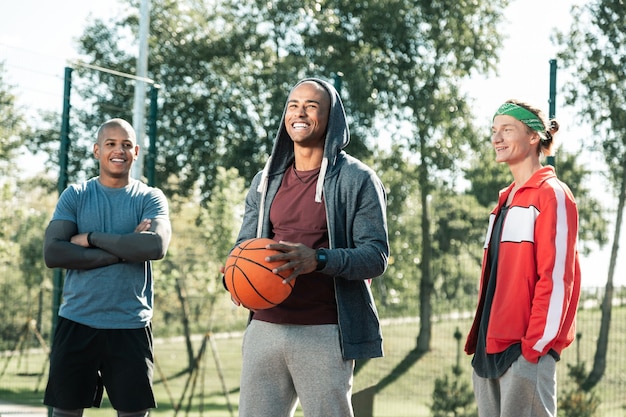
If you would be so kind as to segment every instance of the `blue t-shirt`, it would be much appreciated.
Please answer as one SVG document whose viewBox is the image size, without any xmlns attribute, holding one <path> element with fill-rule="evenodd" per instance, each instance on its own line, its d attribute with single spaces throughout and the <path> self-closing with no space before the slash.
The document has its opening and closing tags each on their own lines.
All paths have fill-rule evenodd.
<svg viewBox="0 0 626 417">
<path fill-rule="evenodd" d="M 143 262 L 125 262 L 88 270 L 67 269 L 63 292 L 63 301 L 58 314 L 68 319 L 94 328 L 107 329 L 120 329 L 141 328 L 147 326 L 152 318 L 153 286 L 151 261 Z M 74 222 L 78 228 L 78 233 L 96 231 L 117 234 L 133 233 L 137 225 L 144 219 L 168 218 L 169 214 L 166 198 L 160 189 L 150 187 L 134 179 L 124 188 L 110 188 L 102 185 L 96 177 L 81 184 L 69 186 L 61 195 L 51 220 L 64 220 Z"/>
</svg>

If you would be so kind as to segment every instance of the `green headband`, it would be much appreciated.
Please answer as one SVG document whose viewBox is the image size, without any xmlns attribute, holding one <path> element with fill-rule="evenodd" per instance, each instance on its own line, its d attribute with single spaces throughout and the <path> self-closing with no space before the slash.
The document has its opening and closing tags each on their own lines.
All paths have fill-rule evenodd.
<svg viewBox="0 0 626 417">
<path fill-rule="evenodd" d="M 511 116 L 525 124 L 531 129 L 537 132 L 544 133 L 546 129 L 543 123 L 539 117 L 530 111 L 525 108 L 513 103 L 505 103 L 500 106 L 494 115 L 494 118 L 499 115 L 507 115 Z"/>
</svg>

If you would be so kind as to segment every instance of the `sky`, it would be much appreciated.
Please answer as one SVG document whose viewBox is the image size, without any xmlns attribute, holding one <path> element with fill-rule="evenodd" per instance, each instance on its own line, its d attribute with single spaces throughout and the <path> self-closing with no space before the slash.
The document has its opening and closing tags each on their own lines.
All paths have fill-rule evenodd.
<svg viewBox="0 0 626 417">
<path fill-rule="evenodd" d="M 64 0 L 58 1 L 36 0 L 1 1 L 2 7 L 0 18 L 0 60 L 5 62 L 6 81 L 13 86 L 19 105 L 31 114 L 39 110 L 62 110 L 63 98 L 64 68 L 79 57 L 76 51 L 76 41 L 86 26 L 95 18 L 107 19 L 117 15 L 123 6 L 115 0 Z M 548 112 L 549 83 L 550 73 L 549 61 L 555 58 L 558 48 L 551 43 L 550 36 L 555 28 L 566 32 L 570 25 L 569 9 L 575 4 L 582 4 L 585 0 L 514 0 L 505 13 L 505 20 L 499 27 L 505 38 L 496 76 L 476 77 L 465 84 L 466 92 L 475 99 L 474 112 L 478 122 L 487 126 L 495 110 L 505 99 L 516 98 L 535 104 Z M 560 107 L 561 102 L 557 91 L 556 104 L 556 116 L 561 125 L 558 140 L 563 149 L 575 149 L 580 138 L 584 137 L 584 127 L 574 124 L 573 110 Z M 591 256 L 581 258 L 584 286 L 605 286 L 609 256 L 606 249 L 594 251 Z M 618 285 L 626 285 L 626 260 L 618 263 L 614 283 Z M 32 166 L 32 156 L 27 155 L 22 158 L 26 166 Z M 595 164 L 593 158 L 582 155 L 582 163 Z M 557 69 L 557 89 L 562 83 Z M 626 236 L 619 247 L 626 248 Z"/>
</svg>

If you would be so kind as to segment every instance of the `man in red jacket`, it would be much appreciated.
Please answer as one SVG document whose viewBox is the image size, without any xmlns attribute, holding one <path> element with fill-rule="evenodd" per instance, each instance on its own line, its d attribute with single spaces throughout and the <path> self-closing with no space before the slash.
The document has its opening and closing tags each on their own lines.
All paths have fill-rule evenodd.
<svg viewBox="0 0 626 417">
<path fill-rule="evenodd" d="M 477 311 L 465 347 L 466 353 L 475 355 L 472 360 L 474 390 L 480 417 L 535 416 L 556 416 L 556 363 L 560 358 L 561 351 L 573 341 L 575 334 L 575 318 L 580 292 L 580 272 L 577 247 L 578 215 L 576 204 L 569 188 L 557 178 L 553 167 L 541 165 L 540 156 L 551 151 L 553 135 L 558 129 L 558 123 L 552 120 L 548 129 L 541 111 L 525 103 L 509 100 L 499 108 L 493 119 L 492 139 L 497 161 L 507 163 L 513 176 L 513 183 L 500 192 L 498 203 L 491 213 L 485 243 Z"/>
</svg>

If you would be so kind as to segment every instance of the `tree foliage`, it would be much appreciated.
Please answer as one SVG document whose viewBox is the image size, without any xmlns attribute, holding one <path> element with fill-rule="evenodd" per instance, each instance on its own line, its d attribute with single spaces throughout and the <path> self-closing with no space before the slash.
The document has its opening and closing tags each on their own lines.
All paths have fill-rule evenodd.
<svg viewBox="0 0 626 417">
<path fill-rule="evenodd" d="M 432 417 L 477 417 L 474 393 L 470 385 L 467 381 L 459 379 L 457 375 L 450 376 L 447 372 L 443 377 L 435 379 L 435 384 L 432 397 L 431 414 Z"/>
<path fill-rule="evenodd" d="M 0 178 L 6 179 L 7 177 L 15 178 L 16 165 L 15 160 L 18 150 L 22 145 L 24 141 L 24 133 L 26 130 L 24 117 L 16 103 L 16 97 L 13 92 L 13 87 L 5 81 L 5 76 L 4 63 L 0 61 Z"/>
<path fill-rule="evenodd" d="M 432 227 L 437 221 L 429 211 L 429 197 L 440 184 L 450 183 L 458 175 L 456 163 L 473 144 L 476 138 L 468 99 L 461 92 L 461 81 L 476 73 L 492 71 L 501 39 L 494 27 L 507 1 L 485 2 L 414 1 L 396 0 L 349 2 L 340 0 L 304 1 L 295 6 L 292 2 L 216 1 L 208 8 L 204 2 L 161 0 L 152 3 L 149 70 L 152 78 L 161 84 L 157 167 L 158 182 L 170 193 L 186 193 L 197 182 L 204 201 L 210 197 L 218 166 L 235 167 L 243 177 L 250 178 L 262 165 L 270 151 L 283 103 L 290 85 L 303 76 L 314 75 L 339 80 L 355 140 L 349 151 L 359 157 L 368 157 L 366 145 L 374 139 L 377 128 L 402 127 L 403 133 L 395 138 L 420 161 L 413 180 L 419 184 L 419 232 L 422 242 L 418 265 L 420 282 L 421 349 L 429 350 L 431 302 L 434 290 L 432 236 Z M 132 74 L 135 55 L 126 46 L 137 31 L 137 14 L 131 13 L 112 22 L 97 21 L 86 30 L 80 41 L 81 51 L 92 64 Z M 76 83 L 81 97 L 91 105 L 88 111 L 78 113 L 77 127 L 87 131 L 107 117 L 116 114 L 130 119 L 132 82 L 106 73 L 77 68 L 85 83 Z M 177 177 L 176 187 L 166 181 L 171 174 Z M 83 157 L 74 158 L 77 167 Z"/>
<path fill-rule="evenodd" d="M 161 278 L 155 282 L 158 308 L 155 312 L 159 317 L 158 321 L 162 321 L 172 334 L 180 334 L 186 322 L 190 327 L 188 334 L 217 330 L 227 330 L 232 326 L 233 321 L 214 322 L 212 313 L 213 303 L 222 300 L 222 308 L 232 304 L 222 286 L 220 270 L 235 240 L 241 220 L 244 195 L 244 187 L 243 180 L 234 169 L 228 170 L 219 167 L 213 192 L 217 197 L 207 204 L 202 204 L 199 185 L 195 187 L 190 197 L 178 195 L 169 198 L 173 236 L 167 256 L 162 261 L 154 262 L 155 274 Z M 175 292 L 177 285 L 184 294 L 179 298 Z M 181 317 L 181 306 L 186 313 L 186 317 Z M 194 360 L 190 357 L 190 363 Z"/>
<path fill-rule="evenodd" d="M 36 320 L 38 327 L 41 322 L 41 304 L 37 304 L 35 297 L 35 289 L 40 294 L 50 287 L 46 284 L 50 274 L 43 265 L 41 254 L 43 228 L 48 218 L 48 198 L 38 187 L 21 178 L 19 165 L 17 160 L 29 132 L 22 109 L 18 107 L 13 87 L 5 81 L 4 65 L 0 62 L 0 246 L 0 292 L 3 296 L 3 302 L 0 308 L 0 334 L 3 340 L 12 340 L 15 333 L 25 328 L 26 320 Z M 27 290 L 20 289 L 23 283 Z M 19 303 L 17 308 L 10 303 Z M 22 314 L 15 314 L 18 309 Z M 8 347 L 3 343 L 2 348 Z"/>
<path fill-rule="evenodd" d="M 157 184 L 171 197 L 196 198 L 205 208 L 217 194 L 219 170 L 233 168 L 248 181 L 264 165 L 271 148 L 289 88 L 301 77 L 318 76 L 333 81 L 343 97 L 353 139 L 347 151 L 376 167 L 388 188 L 392 257 L 387 275 L 393 280 L 377 280 L 374 288 L 383 305 L 393 309 L 419 299 L 415 314 L 421 316 L 418 344 L 422 351 L 430 350 L 430 320 L 433 313 L 432 298 L 452 298 L 459 292 L 472 291 L 470 281 L 478 264 L 476 248 L 482 242 L 484 206 L 497 195 L 498 169 L 486 180 L 480 169 L 468 196 L 458 191 L 464 163 L 484 143 L 473 122 L 470 99 L 462 93 L 462 82 L 473 75 L 493 73 L 502 39 L 495 27 L 508 0 L 467 2 L 387 0 L 352 2 L 341 0 L 305 0 L 300 2 L 247 0 L 180 1 L 153 0 L 150 19 L 148 76 L 158 84 Z M 96 174 L 96 166 L 90 155 L 96 127 L 107 118 L 117 116 L 131 119 L 134 81 L 76 63 L 73 78 L 78 105 L 72 107 L 71 181 Z M 79 49 L 86 63 L 132 75 L 136 64 L 134 44 L 138 29 L 138 0 L 132 0 L 121 14 L 110 20 L 94 20 L 79 39 Z M 32 142 L 35 147 L 53 152 L 59 129 L 41 129 Z M 387 154 L 380 151 L 387 136 L 395 147 Z"/>
<path fill-rule="evenodd" d="M 585 390 L 581 388 L 587 377 L 587 373 L 585 370 L 585 363 L 581 362 L 576 364 L 567 364 L 568 370 L 568 375 L 571 380 L 570 386 L 562 390 L 558 400 L 558 410 L 559 416 L 566 417 L 591 417 L 595 416 L 599 407 L 601 402 L 599 397 L 595 390 Z"/>
<path fill-rule="evenodd" d="M 420 209 L 419 202 L 416 197 L 419 186 L 416 181 L 406 180 L 415 176 L 416 168 L 415 164 L 408 160 L 399 146 L 393 145 L 390 151 L 378 151 L 370 163 L 379 174 L 387 192 L 387 217 L 390 248 L 390 256 L 388 264 L 388 269 L 383 279 L 375 279 L 372 284 L 378 304 L 387 316 L 398 315 L 418 316 L 418 288 L 419 276 L 418 272 L 419 256 L 422 240 L 419 234 L 418 215 Z"/>
<path fill-rule="evenodd" d="M 583 254 L 589 254 L 594 244 L 602 247 L 609 241 L 608 232 L 609 225 L 604 211 L 602 202 L 598 197 L 593 195 L 593 190 L 590 186 L 590 180 L 592 173 L 588 166 L 581 164 L 578 160 L 579 154 L 571 154 L 565 153 L 560 155 L 556 160 L 556 168 L 558 177 L 569 186 L 576 199 L 579 216 L 579 251 Z"/>
<path fill-rule="evenodd" d="M 573 81 L 565 86 L 566 102 L 576 108 L 581 120 L 588 122 L 592 128 L 594 136 L 589 142 L 591 149 L 600 152 L 606 163 L 608 176 L 618 200 L 613 240 L 604 300 L 602 307 L 602 317 L 593 367 L 586 381 L 581 385 L 583 389 L 590 390 L 600 381 L 606 367 L 608 343 L 613 297 L 613 278 L 618 251 L 623 212 L 626 200 L 626 8 L 623 1 L 597 0 L 572 9 L 572 25 L 567 33 L 557 33 L 556 39 L 562 49 L 558 56 L 573 75 Z"/>
<path fill-rule="evenodd" d="M 462 80 L 477 72 L 489 72 L 497 57 L 496 52 L 502 40 L 494 27 L 506 2 L 465 2 L 427 1 L 417 4 L 399 1 L 379 2 L 384 19 L 370 19 L 369 33 L 374 34 L 367 44 L 374 56 L 372 70 L 372 84 L 382 105 L 382 111 L 388 116 L 392 115 L 405 122 L 408 132 L 404 138 L 407 150 L 416 154 L 418 170 L 414 179 L 419 183 L 421 250 L 419 258 L 420 284 L 420 331 L 417 342 L 419 351 L 430 350 L 432 303 L 435 282 L 432 269 L 433 253 L 432 231 L 433 216 L 430 211 L 429 198 L 438 185 L 458 174 L 456 161 L 473 145 L 476 137 L 468 101 L 461 92 L 460 85 Z"/>
</svg>

